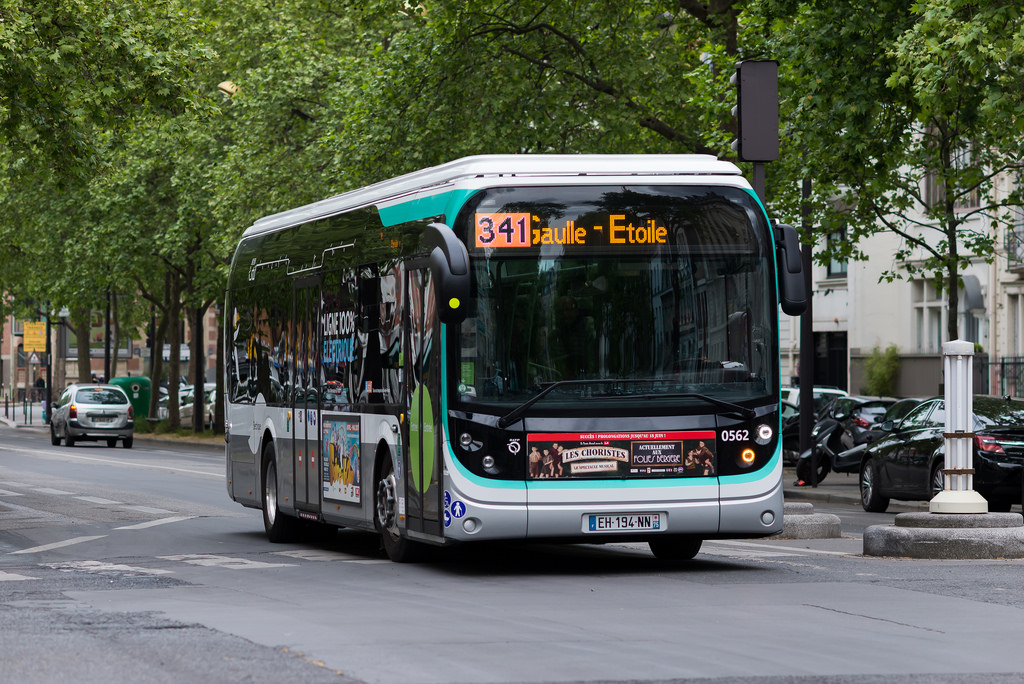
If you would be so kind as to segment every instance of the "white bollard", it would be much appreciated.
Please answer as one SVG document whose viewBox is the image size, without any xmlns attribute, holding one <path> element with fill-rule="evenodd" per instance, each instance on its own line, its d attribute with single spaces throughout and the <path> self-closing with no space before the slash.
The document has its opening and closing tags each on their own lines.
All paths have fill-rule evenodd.
<svg viewBox="0 0 1024 684">
<path fill-rule="evenodd" d="M 974 343 L 961 340 L 954 340 L 943 344 L 944 365 L 945 447 L 944 478 L 944 489 L 930 501 L 929 509 L 931 513 L 988 513 L 988 502 L 973 489 L 973 378 L 972 367 L 974 351 Z"/>
</svg>

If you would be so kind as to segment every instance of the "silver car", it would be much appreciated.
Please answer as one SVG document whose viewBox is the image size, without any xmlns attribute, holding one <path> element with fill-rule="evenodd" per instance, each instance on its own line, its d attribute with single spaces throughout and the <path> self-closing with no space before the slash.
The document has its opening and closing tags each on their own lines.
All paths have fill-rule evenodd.
<svg viewBox="0 0 1024 684">
<path fill-rule="evenodd" d="M 60 445 L 62 438 L 70 448 L 79 440 L 94 441 L 106 441 L 108 446 L 115 447 L 119 439 L 125 448 L 132 448 L 134 426 L 132 405 L 124 391 L 119 386 L 103 384 L 73 384 L 66 388 L 53 407 L 50 426 L 52 445 Z"/>
</svg>

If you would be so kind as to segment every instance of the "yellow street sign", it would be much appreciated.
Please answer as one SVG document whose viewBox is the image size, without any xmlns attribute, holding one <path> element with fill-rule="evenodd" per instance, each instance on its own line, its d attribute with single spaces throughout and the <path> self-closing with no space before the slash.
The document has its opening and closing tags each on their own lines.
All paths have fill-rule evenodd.
<svg viewBox="0 0 1024 684">
<path fill-rule="evenodd" d="M 34 352 L 45 353 L 46 349 L 46 326 L 45 322 L 23 322 L 24 334 L 23 338 L 24 352 L 27 354 Z"/>
</svg>

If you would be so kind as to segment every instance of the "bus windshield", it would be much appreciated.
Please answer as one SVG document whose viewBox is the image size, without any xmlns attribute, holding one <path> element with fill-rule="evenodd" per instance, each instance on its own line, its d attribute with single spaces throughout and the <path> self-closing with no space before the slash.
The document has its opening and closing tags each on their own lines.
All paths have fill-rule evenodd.
<svg viewBox="0 0 1024 684">
<path fill-rule="evenodd" d="M 456 401 L 505 413 L 543 393 L 535 403 L 545 409 L 596 407 L 611 402 L 618 409 L 642 399 L 636 410 L 683 405 L 715 410 L 706 399 L 735 402 L 767 399 L 776 383 L 772 360 L 777 354 L 777 313 L 767 232 L 755 201 L 746 193 L 734 188 L 682 186 L 576 187 L 494 189 L 480 193 L 459 216 L 458 229 L 470 250 L 475 301 L 472 312 L 460 327 L 455 346 L 457 382 Z"/>
</svg>

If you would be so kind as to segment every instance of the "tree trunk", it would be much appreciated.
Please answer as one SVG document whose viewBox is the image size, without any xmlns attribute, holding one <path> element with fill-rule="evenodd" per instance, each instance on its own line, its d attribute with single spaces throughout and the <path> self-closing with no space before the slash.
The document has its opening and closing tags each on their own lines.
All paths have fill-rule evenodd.
<svg viewBox="0 0 1024 684">
<path fill-rule="evenodd" d="M 92 378 L 90 348 L 91 314 L 91 310 L 86 308 L 76 308 L 72 313 L 73 329 L 76 339 L 76 347 L 78 355 L 78 382 L 90 382 Z"/>
<path fill-rule="evenodd" d="M 168 422 L 171 430 L 177 430 L 180 426 L 179 402 L 180 354 L 181 339 L 180 330 L 180 313 L 181 309 L 180 294 L 180 283 L 181 277 L 178 273 L 174 272 L 170 275 L 169 284 L 167 317 L 168 319 L 168 342 L 170 346 L 168 368 Z"/>
<path fill-rule="evenodd" d="M 190 358 L 194 364 L 194 379 L 193 430 L 196 434 L 201 433 L 205 430 L 205 382 L 203 345 L 204 341 L 203 320 L 205 309 L 201 304 L 193 308 L 192 328 L 193 326 L 192 343 Z"/>
<path fill-rule="evenodd" d="M 162 381 L 163 369 L 162 349 L 167 330 L 167 315 L 160 316 L 160 321 L 154 332 L 154 338 L 151 345 L 152 351 L 150 376 L 151 384 L 151 393 L 149 409 L 149 417 L 156 418 L 158 414 L 158 406 L 160 395 L 159 389 Z"/>
<path fill-rule="evenodd" d="M 214 435 L 225 434 L 225 417 L 224 413 L 225 397 L 224 377 L 225 361 L 225 351 L 223 342 L 224 334 L 224 302 L 218 307 L 220 312 L 217 318 L 216 363 L 216 401 L 213 412 L 214 418 L 212 428 Z"/>
<path fill-rule="evenodd" d="M 119 353 L 118 353 L 120 341 L 120 332 L 118 308 L 118 296 L 114 292 L 111 297 L 111 315 L 113 328 L 111 344 L 112 355 L 111 360 L 110 377 L 105 380 L 108 382 L 114 377 L 118 377 L 117 368 Z"/>
</svg>

